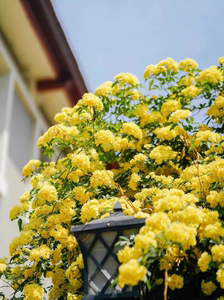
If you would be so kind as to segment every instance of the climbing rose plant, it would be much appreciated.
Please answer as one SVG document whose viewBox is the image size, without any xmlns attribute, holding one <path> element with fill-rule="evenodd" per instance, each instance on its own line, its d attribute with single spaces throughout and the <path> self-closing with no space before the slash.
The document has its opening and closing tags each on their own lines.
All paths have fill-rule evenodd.
<svg viewBox="0 0 224 300">
<path fill-rule="evenodd" d="M 202 71 L 195 60 L 186 59 L 178 63 L 169 57 L 155 65 L 149 65 L 144 72 L 145 85 L 140 84 L 137 77 L 129 73 L 122 73 L 116 76 L 113 82 L 106 82 L 96 89 L 95 94 L 86 93 L 73 108 L 65 108 L 54 117 L 58 125 L 53 126 L 39 138 L 38 146 L 42 149 L 45 155 L 56 155 L 56 161 L 50 163 L 32 160 L 23 168 L 23 177 L 31 179 L 32 189 L 20 197 L 20 205 L 13 207 L 10 213 L 11 220 L 18 219 L 20 235 L 14 238 L 10 246 L 10 256 L 0 261 L 0 276 L 14 291 L 8 299 L 52 299 L 82 299 L 83 291 L 83 261 L 76 239 L 71 233 L 71 226 L 87 223 L 94 219 L 109 217 L 117 200 L 121 203 L 124 213 L 139 218 L 146 218 L 146 222 L 133 240 L 122 240 L 123 247 L 118 254 L 121 265 L 119 269 L 118 284 L 122 287 L 127 284 L 136 286 L 141 280 L 148 287 L 150 299 L 224 299 L 224 228 L 224 135 L 224 57 L 220 57 L 218 67 L 213 66 Z M 193 118 L 204 111 L 205 121 L 197 122 Z M 28 218 L 28 223 L 22 221 L 24 217 Z"/>
</svg>

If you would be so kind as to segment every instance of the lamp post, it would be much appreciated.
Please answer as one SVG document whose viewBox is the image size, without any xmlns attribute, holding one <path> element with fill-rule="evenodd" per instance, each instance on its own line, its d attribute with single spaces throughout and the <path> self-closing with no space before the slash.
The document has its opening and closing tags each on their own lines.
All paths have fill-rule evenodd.
<svg viewBox="0 0 224 300">
<path fill-rule="evenodd" d="M 110 215 L 110 217 L 103 219 L 95 220 L 85 225 L 72 226 L 72 232 L 76 238 L 83 256 L 84 264 L 84 296 L 83 300 L 112 299 L 112 298 L 121 299 L 142 299 L 142 292 L 140 286 L 125 286 L 122 290 L 117 283 L 114 283 L 114 279 L 118 276 L 118 269 L 120 264 L 117 257 L 117 252 L 122 248 L 114 246 L 118 241 L 120 236 L 129 236 L 134 233 L 138 233 L 138 231 L 145 223 L 145 219 L 138 219 L 131 216 L 126 216 L 123 214 L 121 204 L 117 202 L 114 208 L 114 213 Z"/>
</svg>

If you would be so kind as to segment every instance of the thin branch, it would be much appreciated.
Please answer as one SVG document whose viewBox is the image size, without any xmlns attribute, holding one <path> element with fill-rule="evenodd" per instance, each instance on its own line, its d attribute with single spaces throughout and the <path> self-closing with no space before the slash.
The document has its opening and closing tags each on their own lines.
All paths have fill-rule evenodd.
<svg viewBox="0 0 224 300">
<path fill-rule="evenodd" d="M 167 300 L 167 296 L 168 286 L 168 272 L 166 269 L 164 273 L 165 273 L 165 277 L 164 292 L 164 300 Z"/>
</svg>

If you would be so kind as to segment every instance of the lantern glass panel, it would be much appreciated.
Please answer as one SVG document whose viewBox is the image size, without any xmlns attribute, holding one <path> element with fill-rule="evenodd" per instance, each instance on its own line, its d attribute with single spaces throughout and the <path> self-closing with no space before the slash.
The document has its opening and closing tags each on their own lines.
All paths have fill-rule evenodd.
<svg viewBox="0 0 224 300">
<path fill-rule="evenodd" d="M 90 295 L 95 295 L 102 291 L 106 294 L 110 294 L 122 290 L 117 284 L 113 286 L 112 284 L 114 279 L 117 277 L 118 273 L 119 262 L 117 256 L 117 254 L 121 247 L 115 247 L 115 245 L 121 235 L 129 237 L 132 233 L 137 233 L 137 230 L 130 229 L 123 232 L 118 233 L 117 231 L 108 231 L 96 234 L 90 234 L 83 239 L 87 249 L 90 249 L 87 258 L 88 270 L 89 292 Z M 132 291 L 133 287 L 130 286 L 126 287 L 126 291 Z M 108 283 L 106 289 L 105 287 L 106 283 Z M 95 237 L 96 241 L 94 242 Z"/>
</svg>

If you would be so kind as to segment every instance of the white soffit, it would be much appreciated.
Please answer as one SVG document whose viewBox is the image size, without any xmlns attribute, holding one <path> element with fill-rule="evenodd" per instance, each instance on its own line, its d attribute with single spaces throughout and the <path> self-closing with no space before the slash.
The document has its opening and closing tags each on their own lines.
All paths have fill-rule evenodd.
<svg viewBox="0 0 224 300">
<path fill-rule="evenodd" d="M 71 107 L 71 105 L 69 101 L 69 99 L 66 93 L 63 89 L 57 89 L 57 90 L 41 93 L 42 95 L 43 101 L 42 99 L 41 107 L 45 115 L 47 116 L 48 120 L 51 124 L 55 124 L 54 118 L 55 114 L 61 112 L 61 109 L 64 107 Z"/>
<path fill-rule="evenodd" d="M 36 79 L 55 78 L 56 75 L 52 65 L 42 45 L 23 8 L 19 0 L 0 0 L 0 26 L 2 31 L 6 38 L 9 45 L 10 49 L 15 56 L 19 63 L 26 77 Z"/>
</svg>

